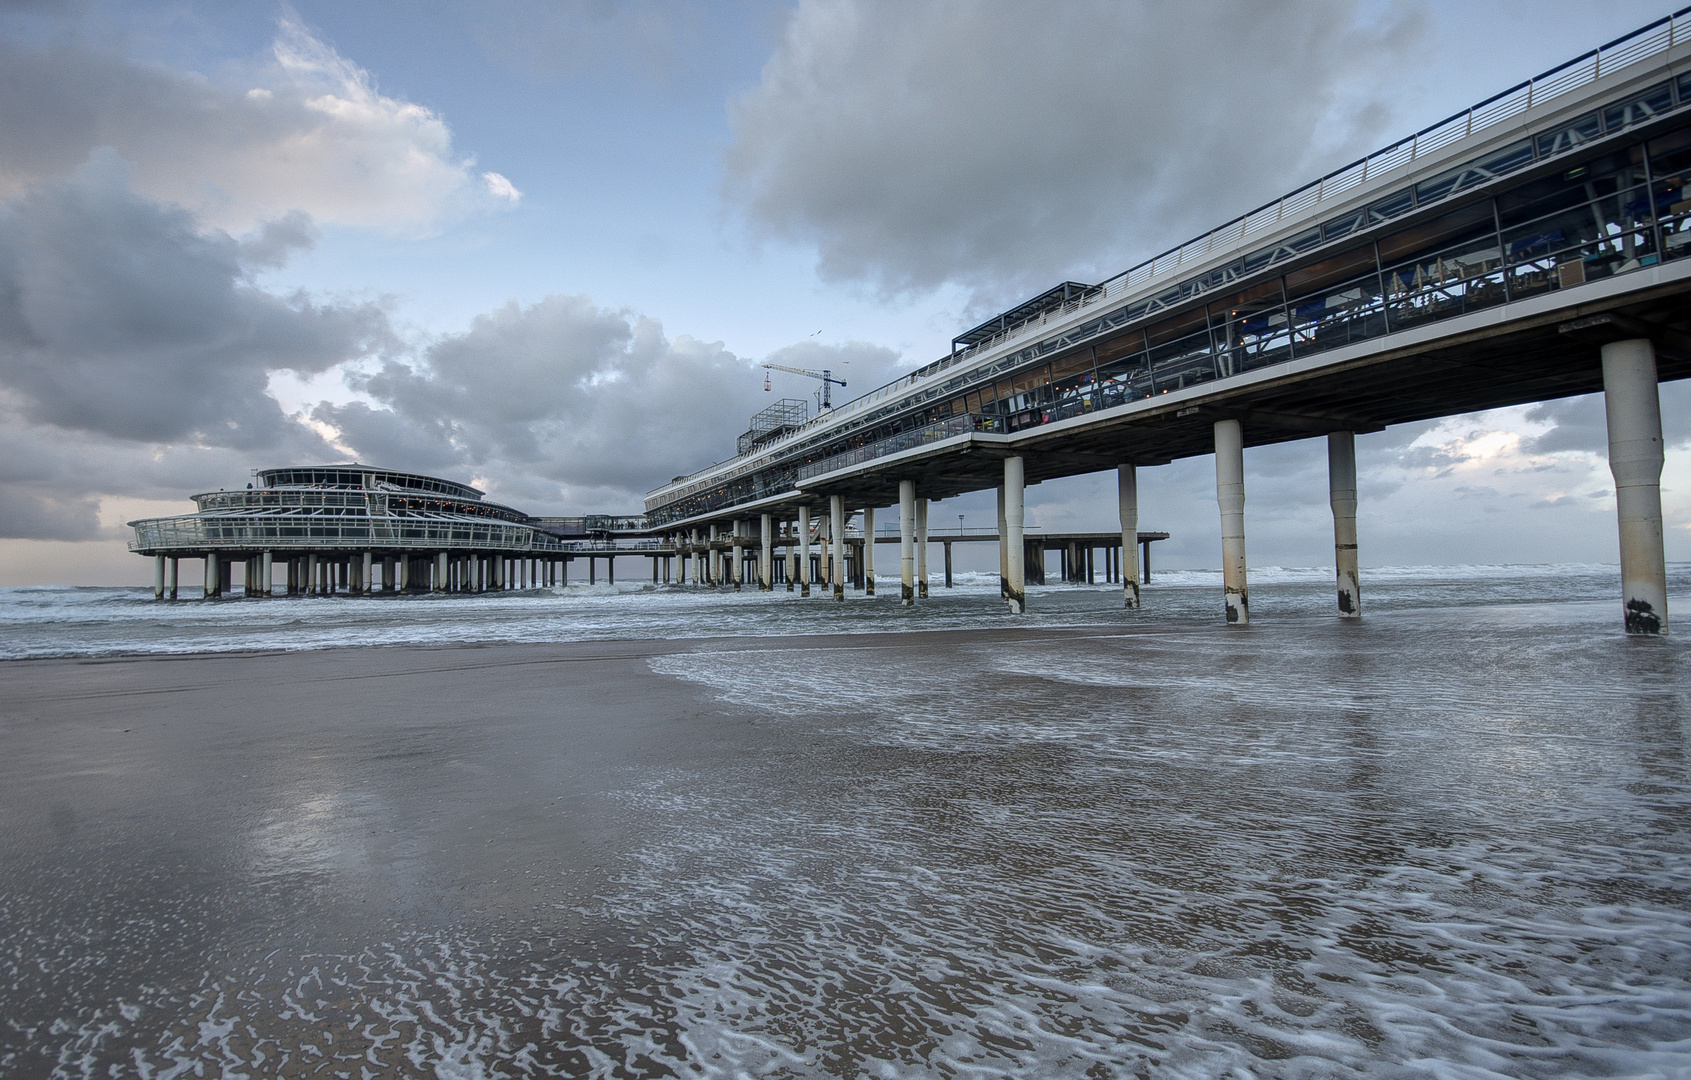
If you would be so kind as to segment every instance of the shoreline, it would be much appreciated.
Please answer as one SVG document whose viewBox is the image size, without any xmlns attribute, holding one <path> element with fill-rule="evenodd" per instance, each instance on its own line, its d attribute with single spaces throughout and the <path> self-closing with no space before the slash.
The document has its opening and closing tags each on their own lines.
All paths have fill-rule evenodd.
<svg viewBox="0 0 1691 1080">
<path fill-rule="evenodd" d="M 559 650 L 589 652 L 593 650 L 657 646 L 644 653 L 622 652 L 574 657 L 534 658 L 510 663 L 519 664 L 635 659 L 700 651 L 713 644 L 725 652 L 755 651 L 757 647 L 791 649 L 797 641 L 813 649 L 889 647 L 865 645 L 865 639 L 884 637 L 905 641 L 914 637 L 936 645 L 960 644 L 969 641 L 991 642 L 1022 637 L 1111 637 L 1158 630 L 1182 629 L 1165 626 L 1117 627 L 1078 624 L 1070 626 L 1024 626 L 947 628 L 871 629 L 778 635 L 729 635 L 563 639 L 553 642 L 467 641 L 430 644 L 391 642 L 175 652 L 145 652 L 14 657 L 0 657 L 0 664 L 8 668 L 70 664 L 82 666 L 111 665 L 141 662 L 195 662 L 309 656 L 327 654 L 371 654 L 467 652 L 484 650 L 525 651 Z"/>
</svg>

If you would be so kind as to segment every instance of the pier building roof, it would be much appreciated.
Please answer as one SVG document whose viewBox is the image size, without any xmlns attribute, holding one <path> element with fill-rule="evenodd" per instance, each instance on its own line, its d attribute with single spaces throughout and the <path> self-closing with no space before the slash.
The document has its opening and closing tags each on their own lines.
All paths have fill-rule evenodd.
<svg viewBox="0 0 1691 1080">
<path fill-rule="evenodd" d="M 261 470 L 255 474 L 264 488 L 301 487 L 346 487 L 379 490 L 397 490 L 427 492 L 471 500 L 480 500 L 485 493 L 469 485 L 421 474 L 394 471 L 355 463 L 321 466 L 303 466 Z"/>
</svg>

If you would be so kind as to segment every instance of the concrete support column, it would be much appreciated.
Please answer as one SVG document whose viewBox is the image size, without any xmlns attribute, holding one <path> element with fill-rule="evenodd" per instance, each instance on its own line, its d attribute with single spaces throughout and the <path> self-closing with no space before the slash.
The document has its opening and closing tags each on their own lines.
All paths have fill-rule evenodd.
<svg viewBox="0 0 1691 1080">
<path fill-rule="evenodd" d="M 1353 431 L 1331 432 L 1328 437 L 1330 500 L 1334 522 L 1335 552 L 1338 609 L 1342 617 L 1351 618 L 1361 617 L 1356 519 L 1358 500 L 1356 482 L 1355 439 Z"/>
<path fill-rule="evenodd" d="M 1601 348 L 1610 466 L 1616 485 L 1625 630 L 1634 634 L 1664 634 L 1668 632 L 1665 562 L 1660 486 L 1664 457 L 1656 359 L 1652 343 L 1646 339 L 1633 339 L 1606 344 Z"/>
<path fill-rule="evenodd" d="M 154 555 L 154 592 L 155 600 L 163 600 L 165 592 L 165 555 Z"/>
<path fill-rule="evenodd" d="M 179 557 L 171 557 L 168 561 L 168 578 L 167 585 L 169 599 L 174 600 L 178 599 L 179 572 Z"/>
<path fill-rule="evenodd" d="M 794 591 L 797 585 L 799 573 L 798 569 L 799 561 L 797 542 L 800 526 L 796 520 L 788 523 L 789 531 L 788 541 L 785 554 L 786 562 L 786 581 L 787 591 Z"/>
<path fill-rule="evenodd" d="M 1026 608 L 1025 560 L 1024 459 L 1018 456 L 1006 458 L 1004 465 L 1003 502 L 1004 533 L 1002 533 L 1006 566 L 1005 597 L 1008 607 L 1013 614 L 1022 614 Z"/>
<path fill-rule="evenodd" d="M 953 587 L 953 557 L 952 542 L 948 540 L 943 543 L 944 575 L 944 587 L 949 588 Z"/>
<path fill-rule="evenodd" d="M 913 605 L 916 599 L 915 578 L 916 574 L 915 545 L 915 498 L 913 481 L 901 480 L 899 486 L 899 511 L 901 562 L 901 601 L 906 606 Z"/>
<path fill-rule="evenodd" d="M 816 524 L 817 553 L 816 558 L 817 563 L 816 578 L 824 595 L 830 595 L 833 578 L 832 572 L 830 524 L 831 514 L 825 509 Z"/>
<path fill-rule="evenodd" d="M 271 597 L 273 589 L 273 553 L 269 551 L 264 551 L 261 556 L 260 596 Z"/>
<path fill-rule="evenodd" d="M 447 584 L 447 555 L 444 551 L 437 555 L 435 562 L 436 564 L 433 586 L 434 591 L 438 593 L 445 593 Z"/>
<path fill-rule="evenodd" d="M 360 580 L 360 591 L 367 595 L 371 593 L 373 562 L 373 553 L 367 550 L 363 553 Z"/>
<path fill-rule="evenodd" d="M 1244 486 L 1242 427 L 1238 419 L 1216 421 L 1214 429 L 1218 502 L 1222 529 L 1224 586 L 1227 623 L 1247 625 L 1249 618 L 1244 521 L 1245 491 Z"/>
<path fill-rule="evenodd" d="M 864 537 L 863 560 L 864 588 L 866 596 L 873 596 L 875 592 L 874 563 L 875 533 L 875 509 L 867 506 L 863 511 L 863 533 Z"/>
<path fill-rule="evenodd" d="M 810 536 L 810 510 L 807 504 L 799 508 L 799 575 L 801 596 L 809 596 L 811 583 Z"/>
<path fill-rule="evenodd" d="M 204 572 L 203 599 L 210 599 L 216 597 L 219 593 L 219 574 L 218 559 L 215 554 L 207 554 L 204 560 Z"/>
<path fill-rule="evenodd" d="M 735 591 L 741 591 L 744 563 L 744 549 L 742 543 L 745 522 L 737 520 L 732 523 L 734 542 L 732 546 L 731 580 Z"/>
<path fill-rule="evenodd" d="M 917 595 L 919 599 L 927 599 L 929 594 L 928 547 L 928 499 L 924 497 L 915 500 L 916 556 L 916 572 Z"/>
<path fill-rule="evenodd" d="M 1136 467 L 1132 464 L 1118 465 L 1118 501 L 1121 536 L 1121 578 L 1123 586 L 1125 608 L 1136 610 L 1142 605 L 1138 571 L 1137 546 L 1138 520 Z M 1131 574 L 1127 557 L 1130 551 L 1136 556 L 1131 560 Z"/>
<path fill-rule="evenodd" d="M 834 494 L 830 499 L 830 535 L 832 555 L 831 582 L 833 599 L 843 602 L 845 598 L 845 525 L 844 496 Z"/>
<path fill-rule="evenodd" d="M 759 561 L 759 586 L 761 591 L 773 591 L 773 555 L 774 535 L 772 514 L 761 514 L 761 545 Z"/>
<path fill-rule="evenodd" d="M 1001 483 L 996 489 L 997 533 L 999 539 L 1001 599 L 1008 600 L 1008 563 L 1007 530 L 1005 510 L 1005 493 Z"/>
<path fill-rule="evenodd" d="M 396 587 L 399 592 L 403 593 L 409 589 L 410 566 L 411 560 L 409 554 L 397 558 L 396 575 Z"/>
<path fill-rule="evenodd" d="M 709 527 L 709 538 L 710 544 L 708 556 L 709 574 L 708 584 L 712 587 L 717 587 L 721 582 L 721 554 L 715 545 L 718 538 L 718 526 L 712 523 Z"/>
</svg>

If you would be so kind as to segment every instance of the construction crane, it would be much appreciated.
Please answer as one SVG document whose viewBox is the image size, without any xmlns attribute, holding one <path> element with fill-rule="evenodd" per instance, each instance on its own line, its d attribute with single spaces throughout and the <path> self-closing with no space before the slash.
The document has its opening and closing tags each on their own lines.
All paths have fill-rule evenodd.
<svg viewBox="0 0 1691 1080">
<path fill-rule="evenodd" d="M 782 371 L 816 379 L 821 382 L 821 408 L 825 410 L 831 409 L 831 385 L 839 385 L 843 389 L 847 385 L 845 381 L 832 378 L 830 369 L 824 369 L 819 372 L 773 363 L 763 363 L 762 368 Z M 766 390 L 772 389 L 766 376 Z"/>
</svg>

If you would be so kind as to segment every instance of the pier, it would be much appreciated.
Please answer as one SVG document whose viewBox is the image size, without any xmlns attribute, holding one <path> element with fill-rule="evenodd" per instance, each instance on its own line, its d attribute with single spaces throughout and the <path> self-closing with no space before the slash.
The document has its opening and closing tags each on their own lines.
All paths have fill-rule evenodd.
<svg viewBox="0 0 1691 1080">
<path fill-rule="evenodd" d="M 927 503 L 975 491 L 996 490 L 1003 598 L 1013 612 L 1025 610 L 1030 577 L 1024 490 L 1044 480 L 1102 471 L 1116 472 L 1122 557 L 1135 550 L 1141 473 L 1179 458 L 1214 455 L 1226 621 L 1250 623 L 1244 456 L 1251 448 L 1302 438 L 1327 442 L 1337 616 L 1361 616 L 1355 436 L 1397 424 L 1602 391 L 1617 498 L 1625 630 L 1660 634 L 1668 628 L 1659 480 L 1663 462 L 1657 382 L 1691 375 L 1691 9 L 1685 9 L 1493 96 L 1100 283 L 1065 282 L 957 336 L 948 355 L 818 416 L 752 426 L 730 459 L 652 490 L 646 500 L 645 528 L 679 545 L 759 528 L 767 548 L 774 520 L 807 551 L 813 539 L 843 563 L 842 513 L 896 515 L 904 603 L 920 602 Z"/>
</svg>

